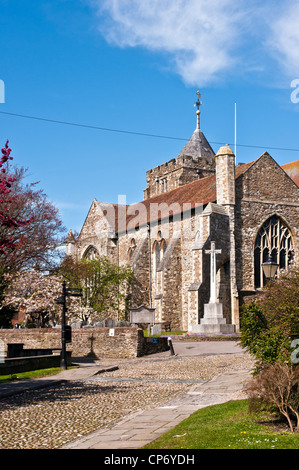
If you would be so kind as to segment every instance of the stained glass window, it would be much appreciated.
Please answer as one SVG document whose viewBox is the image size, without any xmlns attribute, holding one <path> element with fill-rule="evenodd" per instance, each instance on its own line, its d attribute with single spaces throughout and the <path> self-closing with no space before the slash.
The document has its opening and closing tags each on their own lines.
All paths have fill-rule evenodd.
<svg viewBox="0 0 299 470">
<path fill-rule="evenodd" d="M 262 263 L 268 260 L 270 254 L 271 254 L 273 261 L 279 265 L 278 274 L 280 270 L 286 270 L 292 262 L 294 257 L 294 252 L 292 238 L 290 230 L 284 222 L 278 216 L 274 215 L 268 219 L 261 227 L 258 232 L 256 237 L 254 249 L 255 288 L 261 288 L 267 283 L 264 274 L 263 275 Z"/>
</svg>

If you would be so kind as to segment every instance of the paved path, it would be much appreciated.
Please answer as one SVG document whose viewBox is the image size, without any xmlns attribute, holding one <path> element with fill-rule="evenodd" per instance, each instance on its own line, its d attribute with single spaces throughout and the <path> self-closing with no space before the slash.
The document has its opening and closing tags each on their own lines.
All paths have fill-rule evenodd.
<svg viewBox="0 0 299 470">
<path fill-rule="evenodd" d="M 184 341 L 179 340 L 177 341 L 173 341 L 175 355 L 176 354 L 179 356 L 185 357 L 192 356 L 210 355 L 221 354 L 236 354 L 245 352 L 237 343 L 236 341 L 192 341 L 188 340 Z"/>
<path fill-rule="evenodd" d="M 242 383 L 250 378 L 250 374 L 248 370 L 244 370 L 220 375 L 208 382 L 194 385 L 188 393 L 174 400 L 170 401 L 165 405 L 135 413 L 127 417 L 116 425 L 108 429 L 102 429 L 74 441 L 64 446 L 64 449 L 137 449 L 151 442 L 180 423 L 183 420 L 199 409 L 210 405 L 223 403 L 235 398 L 233 397 L 242 390 Z"/>
<path fill-rule="evenodd" d="M 197 381 L 185 395 L 170 401 L 162 406 L 146 409 L 127 416 L 117 424 L 107 429 L 101 429 L 69 443 L 62 448 L 67 449 L 137 449 L 151 442 L 160 436 L 199 409 L 211 405 L 225 402 L 238 398 L 244 384 L 250 377 L 250 370 L 239 370 L 219 375 L 211 380 L 203 382 Z M 117 360 L 105 363 L 82 363 L 81 367 L 60 372 L 54 376 L 41 379 L 14 382 L 0 385 L 0 397 L 12 395 L 26 390 L 35 389 L 57 384 L 63 381 L 90 380 L 99 381 L 103 380 L 107 382 L 107 377 L 101 378 L 101 372 L 117 368 Z M 243 351 L 234 341 L 206 342 L 176 341 L 174 345 L 175 354 L 184 357 L 193 356 L 223 354 L 238 354 Z M 154 361 L 160 358 L 169 356 L 169 352 L 166 352 L 141 358 L 142 361 Z M 114 376 L 113 381 L 117 380 Z"/>
</svg>

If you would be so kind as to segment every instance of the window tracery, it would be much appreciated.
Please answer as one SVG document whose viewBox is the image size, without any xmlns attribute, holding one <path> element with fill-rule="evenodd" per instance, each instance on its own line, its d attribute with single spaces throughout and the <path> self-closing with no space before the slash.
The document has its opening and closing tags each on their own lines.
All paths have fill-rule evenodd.
<svg viewBox="0 0 299 470">
<path fill-rule="evenodd" d="M 268 260 L 269 256 L 271 255 L 274 262 L 278 264 L 278 275 L 280 270 L 286 270 L 292 264 L 294 257 L 294 250 L 291 232 L 287 225 L 283 222 L 281 218 L 275 215 L 266 220 L 266 221 L 260 228 L 255 239 L 254 254 L 255 287 L 260 288 L 264 287 L 266 280 L 263 272 L 262 263 Z"/>
<path fill-rule="evenodd" d="M 85 259 L 91 260 L 96 258 L 99 257 L 99 253 L 97 249 L 93 246 L 89 246 L 86 250 L 83 256 L 84 260 Z"/>
</svg>

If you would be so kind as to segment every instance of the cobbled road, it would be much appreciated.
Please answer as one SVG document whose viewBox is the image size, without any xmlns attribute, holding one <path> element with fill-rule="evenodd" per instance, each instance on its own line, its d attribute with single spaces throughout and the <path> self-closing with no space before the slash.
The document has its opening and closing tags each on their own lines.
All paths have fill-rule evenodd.
<svg viewBox="0 0 299 470">
<path fill-rule="evenodd" d="M 147 360 L 143 358 L 120 361 L 118 370 L 108 372 L 88 378 L 64 383 L 33 391 L 27 391 L 0 400 L 0 449 L 57 449 L 69 442 L 98 429 L 112 426 L 129 414 L 150 407 L 154 407 L 165 403 L 186 393 L 194 383 L 210 380 L 215 376 L 228 371 L 253 367 L 253 360 L 245 353 L 238 354 L 224 354 L 212 356 L 188 357 L 171 357 Z"/>
</svg>

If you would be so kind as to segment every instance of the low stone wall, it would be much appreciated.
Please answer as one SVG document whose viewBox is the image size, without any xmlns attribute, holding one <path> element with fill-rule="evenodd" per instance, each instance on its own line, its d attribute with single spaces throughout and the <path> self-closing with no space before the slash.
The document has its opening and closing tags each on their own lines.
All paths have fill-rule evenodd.
<svg viewBox="0 0 299 470">
<path fill-rule="evenodd" d="M 0 375 L 14 374 L 36 370 L 51 368 L 56 367 L 60 367 L 61 363 L 61 355 L 59 354 L 57 355 L 47 355 L 26 357 L 10 358 L 5 358 L 5 362 L 0 362 Z M 67 351 L 66 357 L 66 361 L 68 366 L 70 366 L 72 362 L 71 357 L 71 353 Z"/>
<path fill-rule="evenodd" d="M 167 338 L 155 337 L 143 337 L 143 333 L 142 330 L 137 330 L 141 333 L 138 344 L 139 346 L 139 350 L 137 356 L 139 357 L 145 355 L 153 354 L 158 352 L 162 352 L 166 351 L 170 349 L 169 347 Z"/>
<path fill-rule="evenodd" d="M 120 358 L 139 357 L 144 355 L 168 350 L 167 339 L 152 344 L 148 348 L 146 340 L 143 336 L 143 331 L 134 327 L 117 327 L 112 329 L 106 328 L 86 328 L 72 329 L 72 342 L 66 345 L 67 351 L 72 351 L 72 357 L 88 357 L 100 359 L 103 358 Z M 57 349 L 61 348 L 61 330 L 54 328 L 52 329 L 0 329 L 0 339 L 4 344 L 4 352 L 6 357 L 8 343 L 22 343 L 25 349 L 38 349 L 42 348 L 51 349 Z"/>
</svg>

